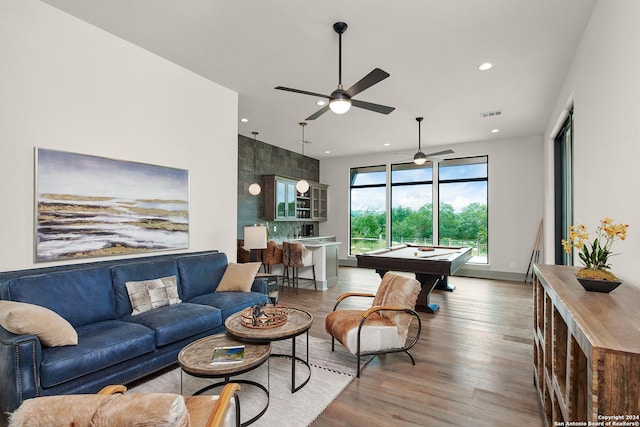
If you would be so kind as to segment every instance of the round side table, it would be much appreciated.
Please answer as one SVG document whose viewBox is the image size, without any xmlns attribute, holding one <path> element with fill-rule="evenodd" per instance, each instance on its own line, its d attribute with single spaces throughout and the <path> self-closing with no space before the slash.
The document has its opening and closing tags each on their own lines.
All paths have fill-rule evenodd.
<svg viewBox="0 0 640 427">
<path fill-rule="evenodd" d="M 242 427 L 251 424 L 264 415 L 269 405 L 269 368 L 267 368 L 267 387 L 255 381 L 245 380 L 231 380 L 232 377 L 255 369 L 263 365 L 269 358 L 271 351 L 271 343 L 252 343 L 240 342 L 225 334 L 219 334 L 202 338 L 188 345 L 181 350 L 178 356 L 178 362 L 182 370 L 181 377 L 181 393 L 183 384 L 183 373 L 193 376 L 205 378 L 223 378 L 223 381 L 217 382 L 204 387 L 194 393 L 195 396 L 211 389 L 232 382 L 254 386 L 263 391 L 266 396 L 266 404 L 260 412 L 247 421 L 241 423 Z M 238 345 L 245 345 L 244 356 L 242 362 L 211 364 L 214 349 L 218 347 L 237 346 Z"/>
</svg>

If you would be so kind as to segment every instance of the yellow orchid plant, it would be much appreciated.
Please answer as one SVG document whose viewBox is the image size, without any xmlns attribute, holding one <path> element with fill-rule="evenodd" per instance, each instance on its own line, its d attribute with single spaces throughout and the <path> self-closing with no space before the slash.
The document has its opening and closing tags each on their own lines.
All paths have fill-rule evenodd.
<svg viewBox="0 0 640 427">
<path fill-rule="evenodd" d="M 586 227 L 582 224 L 570 226 L 568 240 L 562 240 L 563 247 L 567 255 L 571 253 L 572 248 L 576 247 L 579 251 L 578 254 L 585 267 L 577 273 L 577 277 L 595 279 L 614 281 L 618 280 L 613 273 L 609 272 L 610 266 L 608 262 L 610 256 L 615 255 L 611 251 L 612 244 L 616 240 L 625 240 L 627 233 L 628 224 L 614 224 L 612 219 L 608 218 L 603 218 L 596 230 L 596 237 L 591 244 L 588 241 L 589 235 Z"/>
</svg>

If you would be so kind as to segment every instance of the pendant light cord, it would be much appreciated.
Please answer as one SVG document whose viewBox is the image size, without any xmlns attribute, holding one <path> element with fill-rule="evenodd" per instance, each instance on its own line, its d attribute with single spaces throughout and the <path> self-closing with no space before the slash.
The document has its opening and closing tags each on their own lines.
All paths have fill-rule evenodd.
<svg viewBox="0 0 640 427">
<path fill-rule="evenodd" d="M 301 140 L 302 148 L 302 162 L 301 175 L 301 179 L 304 180 L 304 155 L 305 139 L 305 134 L 304 130 L 306 125 L 306 122 L 301 122 L 300 124 L 302 128 L 302 142 Z"/>
<path fill-rule="evenodd" d="M 255 153 L 257 142 L 257 138 L 258 132 L 253 131 L 252 133 L 254 136 L 253 156 L 253 181 L 255 184 L 256 180 L 256 155 L 255 157 L 256 151 Z"/>
</svg>

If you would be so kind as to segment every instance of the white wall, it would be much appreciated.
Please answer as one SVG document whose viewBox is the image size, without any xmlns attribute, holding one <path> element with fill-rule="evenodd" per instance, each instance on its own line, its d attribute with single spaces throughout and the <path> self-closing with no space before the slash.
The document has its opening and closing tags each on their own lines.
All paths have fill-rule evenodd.
<svg viewBox="0 0 640 427">
<path fill-rule="evenodd" d="M 612 269 L 617 276 L 626 282 L 640 287 L 640 281 L 634 264 L 640 259 L 640 201 L 638 197 L 640 146 L 640 3 L 636 0 L 599 0 L 594 9 L 550 118 L 545 135 L 545 216 L 548 226 L 545 230 L 545 262 L 553 264 L 553 200 L 552 185 L 553 181 L 552 144 L 556 124 L 564 109 L 573 102 L 574 110 L 574 222 L 584 224 L 593 232 L 601 219 L 607 217 L 630 224 L 627 241 L 616 242 L 613 248 L 619 255 L 611 258 Z"/>
<path fill-rule="evenodd" d="M 455 150 L 455 157 L 467 157 L 488 154 L 489 198 L 488 212 L 489 216 L 489 265 L 482 267 L 467 267 L 466 274 L 475 274 L 485 276 L 523 278 L 530 260 L 539 224 L 543 214 L 542 197 L 542 141 L 540 135 L 515 139 L 495 140 L 436 147 L 429 147 L 434 151 L 451 148 Z M 329 221 L 320 224 L 320 235 L 335 235 L 342 244 L 340 250 L 340 258 L 345 261 L 348 257 L 349 235 L 348 225 L 349 211 L 349 175 L 351 167 L 396 163 L 403 160 L 397 156 L 390 154 L 352 157 L 321 160 L 320 181 L 329 185 Z"/>
<path fill-rule="evenodd" d="M 237 177 L 237 94 L 127 42 L 36 0 L 0 0 L 0 237 L 0 271 L 34 268 L 34 146 L 187 169 L 190 173 L 190 251 L 220 249 L 236 260 L 236 185 L 228 185 L 229 177 Z"/>
</svg>

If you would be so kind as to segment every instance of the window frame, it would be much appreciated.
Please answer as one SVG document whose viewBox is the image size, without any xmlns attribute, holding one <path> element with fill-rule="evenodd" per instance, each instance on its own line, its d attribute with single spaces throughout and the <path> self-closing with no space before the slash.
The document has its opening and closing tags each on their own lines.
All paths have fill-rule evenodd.
<svg viewBox="0 0 640 427">
<path fill-rule="evenodd" d="M 352 193 L 354 189 L 377 188 L 385 188 L 385 208 L 384 212 L 385 218 L 385 242 L 387 246 L 389 241 L 388 230 L 390 226 L 388 209 L 389 201 L 388 187 L 389 177 L 388 169 L 386 164 L 382 164 L 380 165 L 375 165 L 350 168 L 349 204 L 349 216 L 348 227 L 349 239 L 348 254 L 351 256 L 356 256 L 352 251 L 353 234 L 352 236 Z M 358 184 L 354 184 L 355 177 L 357 176 L 358 171 L 365 171 L 367 170 L 371 170 L 375 172 L 383 172 L 385 177 L 384 181 L 380 183 Z"/>
<path fill-rule="evenodd" d="M 458 161 L 463 162 L 460 164 L 479 164 L 481 163 L 471 161 L 474 159 L 484 158 L 486 166 L 486 177 L 444 179 L 440 179 L 440 174 L 441 162 L 438 163 L 438 189 L 437 193 L 438 201 L 438 208 L 437 212 L 438 216 L 438 224 L 433 228 L 437 228 L 438 244 L 441 244 L 440 227 L 440 206 L 441 192 L 440 185 L 443 184 L 457 183 L 474 182 L 486 182 L 486 192 L 487 228 L 487 240 L 486 245 L 487 247 L 486 262 L 480 262 L 468 261 L 471 263 L 481 265 L 489 265 L 489 259 L 490 238 L 489 231 L 489 179 L 489 155 L 478 155 L 476 156 L 472 156 L 448 159 L 447 159 L 442 162 Z"/>
<path fill-rule="evenodd" d="M 389 187 L 390 191 L 389 209 L 388 213 L 389 219 L 389 223 L 387 241 L 387 245 L 389 246 L 394 244 L 393 234 L 393 196 L 394 188 L 403 187 L 429 185 L 431 190 L 431 200 L 430 200 L 432 212 L 431 224 L 432 232 L 430 245 L 432 245 L 434 240 L 434 222 L 435 216 L 433 209 L 435 196 L 434 195 L 434 171 L 436 163 L 428 161 L 421 165 L 418 165 L 412 162 L 392 163 L 389 165 L 390 177 Z M 394 182 L 393 180 L 394 169 L 401 170 L 412 170 L 431 169 L 431 180 L 407 181 Z"/>
<path fill-rule="evenodd" d="M 486 182 L 486 204 L 487 226 L 486 258 L 484 262 L 474 262 L 480 265 L 488 265 L 490 241 L 489 230 L 489 217 L 490 213 L 489 200 L 489 155 L 480 155 L 445 159 L 441 161 L 429 162 L 419 166 L 408 162 L 401 162 L 355 167 L 350 168 L 349 205 L 349 243 L 348 252 L 349 256 L 357 255 L 352 250 L 352 218 L 353 206 L 352 193 L 354 189 L 371 188 L 385 188 L 385 243 L 387 247 L 391 245 L 393 233 L 392 224 L 393 220 L 392 193 L 394 187 L 419 185 L 431 185 L 432 195 L 431 205 L 432 209 L 432 241 L 440 243 L 440 184 L 475 182 Z M 486 176 L 481 177 L 440 179 L 440 168 L 448 166 L 441 163 L 457 162 L 471 164 L 486 164 Z M 403 168 L 412 169 L 431 168 L 431 180 L 425 180 L 406 182 L 392 182 L 392 176 L 394 168 Z M 353 184 L 358 171 L 368 171 L 385 172 L 385 182 L 361 184 Z M 484 162 L 477 162 L 478 159 L 484 159 Z"/>
</svg>

